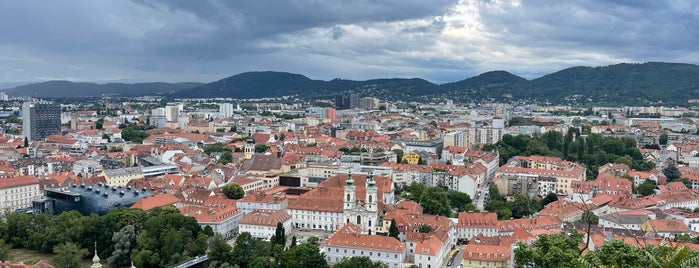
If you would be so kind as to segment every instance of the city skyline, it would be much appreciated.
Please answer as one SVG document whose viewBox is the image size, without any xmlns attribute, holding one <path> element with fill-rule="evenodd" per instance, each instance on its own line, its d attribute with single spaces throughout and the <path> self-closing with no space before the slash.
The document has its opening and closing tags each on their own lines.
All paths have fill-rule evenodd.
<svg viewBox="0 0 699 268">
<path fill-rule="evenodd" d="M 0 83 L 58 80 L 103 82 L 182 81 L 209 82 L 243 72 L 270 70 L 304 74 L 313 79 L 329 80 L 337 77 L 358 80 L 389 77 L 420 77 L 436 83 L 456 81 L 493 70 L 503 70 L 531 79 L 553 71 L 575 66 L 602 66 L 616 63 L 653 61 L 699 63 L 699 50 L 693 45 L 699 42 L 699 32 L 694 27 L 699 21 L 699 4 L 691 1 L 588 1 L 584 2 L 512 1 L 367 1 L 343 2 L 287 1 L 238 3 L 209 1 L 185 2 L 143 0 L 139 1 L 76 1 L 31 3 L 23 2 L 7 2 L 0 4 L 0 47 L 4 52 L 0 59 Z"/>
</svg>

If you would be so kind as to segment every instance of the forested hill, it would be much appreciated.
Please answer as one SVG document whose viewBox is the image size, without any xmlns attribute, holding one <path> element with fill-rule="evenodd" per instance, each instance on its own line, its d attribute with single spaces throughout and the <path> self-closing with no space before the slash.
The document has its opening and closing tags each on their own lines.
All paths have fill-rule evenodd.
<svg viewBox="0 0 699 268">
<path fill-rule="evenodd" d="M 123 96 L 133 96 L 153 94 L 164 94 L 172 98 L 210 98 L 214 97 L 253 98 L 292 96 L 303 98 L 333 98 L 337 93 L 377 97 L 383 100 L 428 100 L 432 98 L 447 98 L 462 102 L 481 101 L 516 101 L 523 100 L 564 104 L 643 105 L 653 104 L 674 105 L 686 105 L 691 99 L 699 99 L 699 66 L 690 64 L 650 62 L 639 64 L 629 64 L 625 63 L 600 67 L 572 67 L 531 80 L 526 79 L 504 71 L 493 71 L 463 80 L 439 85 L 419 78 L 402 78 L 376 79 L 363 81 L 338 79 L 328 81 L 311 79 L 303 75 L 281 72 L 246 72 L 206 84 L 194 83 L 147 83 L 127 84 L 113 83 L 109 84 L 77 83 L 65 81 L 53 81 L 16 87 L 4 91 L 12 96 L 57 97 L 96 96 L 111 94 Z"/>
<path fill-rule="evenodd" d="M 492 100 L 497 101 L 520 100 L 546 101 L 557 104 L 618 104 L 641 105 L 655 103 L 676 104 L 686 104 L 688 99 L 699 99 L 699 66 L 690 64 L 649 62 L 641 64 L 619 64 L 601 67 L 571 67 L 530 81 L 505 71 L 492 71 L 460 81 L 438 85 L 419 78 L 407 79 L 379 79 L 363 81 L 336 79 L 328 81 L 313 80 L 303 75 L 279 72 L 248 72 L 190 89 L 184 89 L 174 93 L 172 97 L 222 97 L 245 98 L 275 97 L 289 95 L 327 98 L 336 93 L 355 93 L 365 96 L 374 96 L 384 99 L 416 100 L 425 97 L 445 97 L 462 101 L 473 101 Z"/>
<path fill-rule="evenodd" d="M 158 94 L 168 94 L 183 89 L 191 88 L 201 85 L 202 83 L 187 82 L 179 83 L 167 83 L 155 82 L 126 84 L 128 83 L 108 83 L 104 84 L 80 82 L 60 81 L 49 81 L 45 82 L 30 84 L 2 90 L 11 96 L 27 96 L 43 98 L 72 97 L 91 97 L 100 96 L 107 94 L 117 96 L 138 96 Z"/>
</svg>

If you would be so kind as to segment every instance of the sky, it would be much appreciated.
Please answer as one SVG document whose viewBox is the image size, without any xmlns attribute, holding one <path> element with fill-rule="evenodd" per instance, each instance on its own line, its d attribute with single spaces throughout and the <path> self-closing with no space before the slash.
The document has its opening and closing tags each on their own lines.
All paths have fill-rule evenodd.
<svg viewBox="0 0 699 268">
<path fill-rule="evenodd" d="M 0 1 L 0 83 L 57 80 L 101 82 L 185 81 L 210 82 L 247 71 L 282 71 L 302 74 L 314 79 L 329 80 L 335 78 L 362 80 L 377 78 L 423 78 L 436 83 L 457 81 L 493 70 L 503 70 L 531 79 L 572 66 L 602 66 L 625 62 L 663 61 L 699 64 L 699 0 L 510 0 L 253 0 L 131 0 L 64 0 L 60 1 Z"/>
</svg>

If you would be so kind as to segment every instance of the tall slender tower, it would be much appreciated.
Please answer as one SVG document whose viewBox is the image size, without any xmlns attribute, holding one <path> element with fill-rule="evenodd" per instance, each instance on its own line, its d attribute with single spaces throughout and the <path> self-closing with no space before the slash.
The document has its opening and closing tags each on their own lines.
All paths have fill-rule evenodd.
<svg viewBox="0 0 699 268">
<path fill-rule="evenodd" d="M 366 188 L 366 204 L 365 204 L 367 211 L 371 212 L 375 212 L 378 210 L 378 206 L 377 195 L 378 190 L 376 186 L 376 182 L 373 177 L 373 173 L 372 175 L 371 173 L 367 179 Z"/>
<path fill-rule="evenodd" d="M 356 202 L 355 201 L 355 188 L 354 181 L 352 178 L 351 172 L 349 172 L 348 175 L 344 189 L 344 210 L 351 210 L 353 209 Z"/>
</svg>

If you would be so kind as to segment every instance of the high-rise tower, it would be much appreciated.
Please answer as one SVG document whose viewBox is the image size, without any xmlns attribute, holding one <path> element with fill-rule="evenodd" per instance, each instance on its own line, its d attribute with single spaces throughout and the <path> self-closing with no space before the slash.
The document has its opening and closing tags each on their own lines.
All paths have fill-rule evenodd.
<svg viewBox="0 0 699 268">
<path fill-rule="evenodd" d="M 33 141 L 38 140 L 43 140 L 47 136 L 60 133 L 61 127 L 61 109 L 59 104 L 44 102 L 35 103 L 25 102 L 22 106 L 22 115 L 24 136 L 29 140 Z"/>
</svg>

